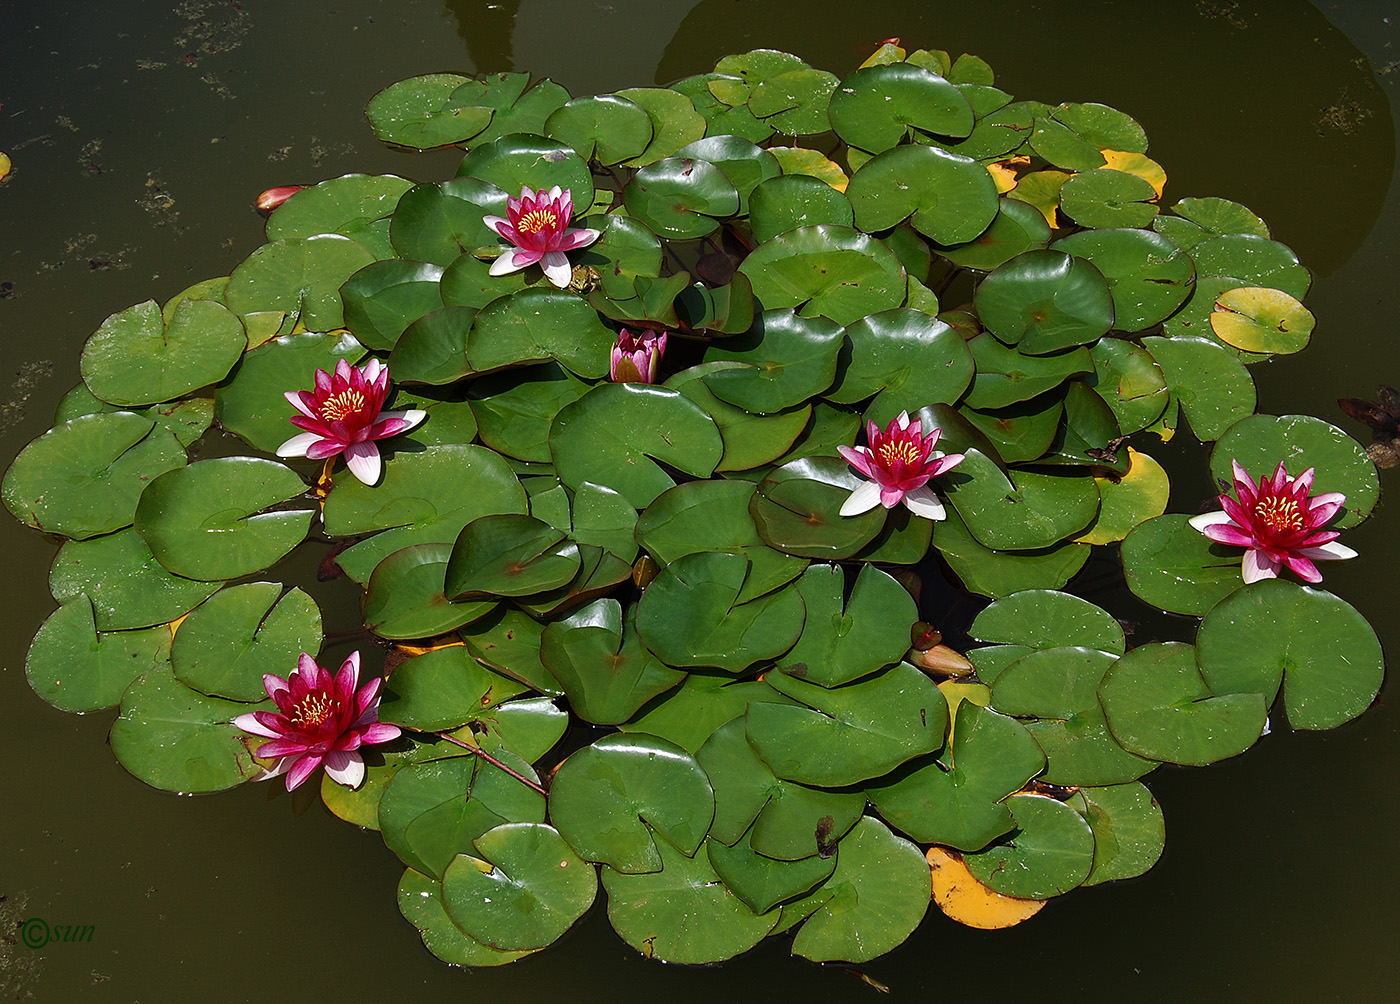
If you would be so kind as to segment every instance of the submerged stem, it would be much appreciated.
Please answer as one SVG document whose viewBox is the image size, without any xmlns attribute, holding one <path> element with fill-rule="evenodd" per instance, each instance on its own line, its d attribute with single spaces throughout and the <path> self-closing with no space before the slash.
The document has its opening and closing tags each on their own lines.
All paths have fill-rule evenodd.
<svg viewBox="0 0 1400 1004">
<path fill-rule="evenodd" d="M 457 738 L 447 733 L 427 733 L 441 738 L 470 751 L 542 795 L 547 797 L 548 791 L 536 782 L 531 780 L 505 764 L 478 746 L 473 745 Z"/>
</svg>

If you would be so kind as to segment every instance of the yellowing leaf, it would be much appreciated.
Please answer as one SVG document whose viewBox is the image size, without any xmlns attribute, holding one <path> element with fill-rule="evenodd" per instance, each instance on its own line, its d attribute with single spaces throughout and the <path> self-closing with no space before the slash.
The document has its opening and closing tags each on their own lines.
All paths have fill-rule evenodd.
<svg viewBox="0 0 1400 1004">
<path fill-rule="evenodd" d="M 1101 152 L 1107 167 L 1142 178 L 1152 185 L 1158 199 L 1162 197 L 1167 176 L 1160 164 L 1140 153 L 1118 151 L 1104 148 Z"/>
<path fill-rule="evenodd" d="M 943 694 L 948 705 L 949 733 L 946 742 L 949 747 L 952 742 L 958 708 L 963 701 L 968 701 L 980 707 L 986 707 L 990 702 L 990 686 L 980 683 L 965 683 L 949 679 L 938 684 L 938 688 Z"/>
<path fill-rule="evenodd" d="M 6 181 L 12 169 L 12 162 L 8 155 L 0 151 L 0 182 Z"/>
<path fill-rule="evenodd" d="M 1039 912 L 1045 901 L 1015 898 L 994 892 L 974 878 L 962 860 L 942 847 L 933 846 L 925 853 L 931 869 L 933 899 L 948 917 L 966 926 L 986 930 L 1002 929 L 1016 925 Z"/>
<path fill-rule="evenodd" d="M 998 194 L 1006 194 L 1016 187 L 1017 183 L 1016 167 L 1030 163 L 1029 156 L 1021 155 L 985 165 L 996 186 Z"/>
<path fill-rule="evenodd" d="M 874 53 L 861 64 L 860 68 L 887 64 L 905 61 L 906 50 L 898 45 L 898 39 L 893 39 L 883 43 Z"/>
<path fill-rule="evenodd" d="M 1127 447 L 1130 464 L 1128 472 L 1119 479 L 1096 477 L 1095 481 L 1100 490 L 1101 504 L 1098 515 L 1085 533 L 1075 540 L 1080 543 L 1107 544 L 1121 540 L 1139 523 L 1163 514 L 1166 509 L 1170 488 L 1169 479 L 1164 469 L 1152 457 Z"/>
<path fill-rule="evenodd" d="M 1258 353 L 1293 353 L 1307 346 L 1316 318 L 1296 298 L 1281 290 L 1263 287 L 1238 287 L 1222 294 L 1215 300 L 1216 310 L 1209 316 L 1212 330 L 1220 340 L 1235 348 Z"/>
<path fill-rule="evenodd" d="M 1054 170 L 1043 170 L 1028 174 L 1021 178 L 1009 196 L 1029 204 L 1042 213 L 1051 229 L 1057 228 L 1056 211 L 1060 202 L 1060 189 L 1071 174 Z"/>
<path fill-rule="evenodd" d="M 802 174 L 815 177 L 841 192 L 845 191 L 849 180 L 839 166 L 818 151 L 792 147 L 773 147 L 768 150 L 778 161 L 784 174 Z"/>
</svg>

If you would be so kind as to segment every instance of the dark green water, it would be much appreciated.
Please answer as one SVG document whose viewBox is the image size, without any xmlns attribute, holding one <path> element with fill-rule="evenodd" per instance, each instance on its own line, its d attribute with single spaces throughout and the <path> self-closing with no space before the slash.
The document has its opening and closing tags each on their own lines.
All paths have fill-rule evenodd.
<svg viewBox="0 0 1400 1004">
<path fill-rule="evenodd" d="M 49 426 L 55 400 L 78 380 L 79 346 L 110 312 L 228 271 L 262 241 L 251 198 L 263 188 L 359 171 L 434 180 L 451 174 L 453 155 L 407 156 L 377 146 L 359 110 L 372 94 L 398 78 L 438 70 L 530 70 L 582 94 L 668 81 L 710 68 L 717 57 L 761 45 L 787 49 L 843 75 L 882 37 L 983 56 L 1017 97 L 1108 102 L 1140 119 L 1169 178 L 1167 199 L 1218 194 L 1250 205 L 1313 270 L 1317 332 L 1308 352 L 1254 369 L 1264 411 L 1314 413 L 1363 435 L 1335 407 L 1337 396 L 1369 396 L 1379 381 L 1400 384 L 1395 318 L 1400 297 L 1400 208 L 1393 190 L 1400 3 L 1195 0 L 968 3 L 692 0 L 486 3 L 401 0 L 80 3 L 69 0 L 0 1 L 0 144 L 16 171 L 0 192 L 1 463 Z M 6 630 L 0 642 L 0 891 L 13 915 L 94 927 L 92 941 L 41 950 L 0 943 L 0 986 L 36 1001 L 460 1000 L 529 1001 L 880 1000 L 851 974 L 790 958 L 780 938 L 727 965 L 701 969 L 651 964 L 623 945 L 597 911 L 556 947 L 500 971 L 452 971 L 431 957 L 393 906 L 400 867 L 378 839 L 262 785 L 193 800 L 149 790 L 118 767 L 104 741 L 112 715 L 66 716 L 35 698 L 22 676 L 28 640 L 53 607 L 44 584 L 54 545 L 7 519 L 0 521 Z M 1167 855 L 1144 879 L 1070 894 L 1018 929 L 987 934 L 957 927 L 934 911 L 904 947 L 864 968 L 899 1000 L 998 999 L 1180 1001 L 1391 1001 L 1400 970 L 1400 812 L 1393 791 L 1400 764 L 1400 711 L 1381 704 L 1342 730 L 1313 736 L 1279 729 L 1242 757 L 1202 770 L 1161 768 L 1149 780 L 1168 818 Z M 1328 570 L 1328 586 L 1362 609 L 1392 656 L 1400 650 L 1392 577 L 1400 559 L 1396 513 L 1387 511 L 1346 537 L 1362 556 Z M 1173 509 L 1193 511 L 1210 489 L 1201 463 L 1174 485 Z M 330 628 L 350 626 L 354 605 L 348 600 Z"/>
</svg>

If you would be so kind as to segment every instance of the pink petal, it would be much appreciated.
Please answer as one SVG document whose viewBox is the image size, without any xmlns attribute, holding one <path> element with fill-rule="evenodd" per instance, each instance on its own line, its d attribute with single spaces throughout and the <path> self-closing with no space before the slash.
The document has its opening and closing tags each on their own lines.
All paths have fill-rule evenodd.
<svg viewBox="0 0 1400 1004">
<path fill-rule="evenodd" d="M 943 505 L 931 488 L 925 485 L 904 493 L 903 504 L 914 514 L 936 521 L 946 519 L 946 512 Z"/>
<path fill-rule="evenodd" d="M 1358 552 L 1351 548 L 1336 542 L 1332 542 L 1316 547 L 1301 548 L 1294 552 L 1314 561 L 1321 560 L 1342 560 L 1356 557 Z"/>
<path fill-rule="evenodd" d="M 843 516 L 856 515 L 869 511 L 881 502 L 881 487 L 875 482 L 869 481 L 864 483 L 854 490 L 842 506 L 839 513 Z"/>
<path fill-rule="evenodd" d="M 905 494 L 904 489 L 897 487 L 882 485 L 880 492 L 880 502 L 887 510 L 900 502 Z"/>
<path fill-rule="evenodd" d="M 323 756 L 315 754 L 306 754 L 295 761 L 286 777 L 286 786 L 288 791 L 294 790 L 309 778 L 321 764 Z"/>
<path fill-rule="evenodd" d="M 1253 536 L 1242 531 L 1231 523 L 1209 525 L 1201 529 L 1203 533 L 1210 540 L 1231 546 L 1252 547 L 1256 542 Z"/>
<path fill-rule="evenodd" d="M 1256 549 L 1250 549 L 1245 554 L 1242 561 L 1242 576 L 1245 583 L 1252 583 L 1267 578 L 1273 578 L 1277 576 L 1281 563 L 1267 556 L 1263 551 Z"/>
<path fill-rule="evenodd" d="M 558 251 L 571 251 L 591 244 L 601 236 L 601 231 L 589 228 L 576 228 L 568 231 L 555 243 Z"/>
<path fill-rule="evenodd" d="M 1311 583 L 1316 583 L 1322 581 L 1322 576 L 1314 564 L 1299 552 L 1289 552 L 1284 559 L 1284 563 L 1292 571 L 1305 581 Z"/>
<path fill-rule="evenodd" d="M 315 460 L 323 460 L 337 455 L 346 449 L 346 444 L 333 440 L 322 438 L 318 438 L 316 442 L 307 447 L 306 454 L 307 458 Z"/>
<path fill-rule="evenodd" d="M 874 476 L 870 461 L 864 449 L 839 445 L 837 449 L 843 459 L 867 478 L 873 478 Z"/>
<path fill-rule="evenodd" d="M 281 737 L 279 733 L 261 724 L 252 712 L 237 716 L 232 722 L 235 726 L 245 732 L 262 737 L 275 739 Z"/>
<path fill-rule="evenodd" d="M 358 753 L 341 751 L 336 751 L 327 755 L 324 762 L 325 772 L 336 782 L 351 788 L 357 788 L 364 778 L 365 770 L 363 761 Z"/>
<path fill-rule="evenodd" d="M 389 723 L 374 723 L 362 732 L 362 741 L 367 745 L 372 745 L 390 741 L 397 738 L 402 734 L 402 730 L 397 726 Z"/>
<path fill-rule="evenodd" d="M 308 450 L 315 444 L 322 441 L 322 437 L 310 432 L 305 432 L 292 437 L 280 445 L 277 449 L 277 456 L 284 458 L 299 457 L 304 457 L 308 455 Z"/>
<path fill-rule="evenodd" d="M 567 287 L 572 277 L 572 269 L 566 256 L 562 251 L 549 251 L 542 256 L 540 263 L 547 279 L 555 286 L 562 289 Z"/>
<path fill-rule="evenodd" d="M 350 445 L 345 451 L 346 465 L 353 475 L 364 484 L 373 486 L 379 479 L 382 468 L 381 459 L 377 446 L 372 442 L 362 442 Z"/>
</svg>

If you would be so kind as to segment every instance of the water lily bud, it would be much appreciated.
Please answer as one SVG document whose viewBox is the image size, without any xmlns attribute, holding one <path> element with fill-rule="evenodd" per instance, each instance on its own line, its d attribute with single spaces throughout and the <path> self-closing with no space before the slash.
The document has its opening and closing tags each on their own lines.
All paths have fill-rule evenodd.
<svg viewBox="0 0 1400 1004">
<path fill-rule="evenodd" d="M 305 187 L 301 185 L 290 185 L 271 188 L 259 194 L 255 201 L 256 210 L 263 216 L 267 216 L 293 195 Z"/>
<path fill-rule="evenodd" d="M 961 676 L 971 673 L 974 669 L 972 663 L 963 656 L 946 645 L 937 644 L 923 651 L 918 651 L 910 658 L 914 664 L 927 671 L 947 676 Z"/>
<path fill-rule="evenodd" d="M 649 329 L 634 336 L 622 328 L 611 354 L 611 366 L 610 377 L 615 382 L 627 382 L 651 384 L 655 382 L 660 360 L 666 346 L 667 332 L 658 333 Z"/>
<path fill-rule="evenodd" d="M 942 643 L 942 635 L 940 631 L 924 621 L 916 621 L 911 628 L 911 647 L 920 653 Z"/>
</svg>

